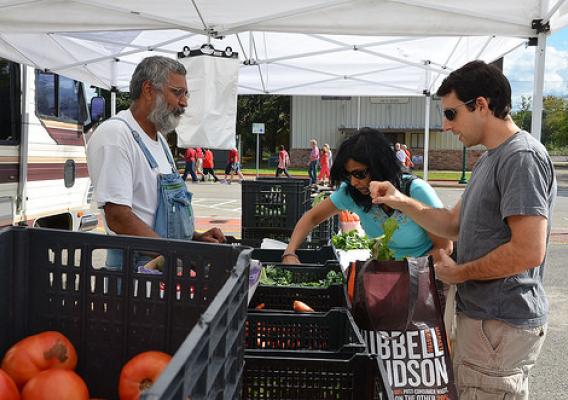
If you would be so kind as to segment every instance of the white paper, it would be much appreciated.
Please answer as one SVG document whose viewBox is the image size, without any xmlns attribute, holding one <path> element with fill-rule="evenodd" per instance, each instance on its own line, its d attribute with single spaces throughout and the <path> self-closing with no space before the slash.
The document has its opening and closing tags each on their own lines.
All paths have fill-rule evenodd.
<svg viewBox="0 0 568 400">
<path fill-rule="evenodd" d="M 218 149 L 233 149 L 236 145 L 235 133 L 236 129 L 237 92 L 239 60 L 235 58 L 225 58 L 203 55 L 186 58 L 178 60 L 187 68 L 187 80 L 189 95 L 188 106 L 177 129 L 177 146 L 183 148 L 197 146 Z"/>
</svg>

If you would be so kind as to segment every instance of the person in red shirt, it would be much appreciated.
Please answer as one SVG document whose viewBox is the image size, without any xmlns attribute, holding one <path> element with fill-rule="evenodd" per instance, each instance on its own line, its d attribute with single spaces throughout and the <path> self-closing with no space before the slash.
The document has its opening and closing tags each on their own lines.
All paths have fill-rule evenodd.
<svg viewBox="0 0 568 400">
<path fill-rule="evenodd" d="M 330 180 L 330 172 L 329 163 L 330 153 L 330 149 L 328 144 L 324 144 L 320 157 L 320 171 L 318 179 L 323 184 Z"/>
<path fill-rule="evenodd" d="M 405 144 L 403 144 L 402 143 L 401 148 L 405 153 L 407 157 L 406 156 L 405 164 L 404 166 L 409 170 L 413 168 L 414 166 L 414 162 L 413 164 L 411 154 L 410 152 Z"/>
<path fill-rule="evenodd" d="M 194 166 L 196 158 L 196 150 L 190 147 L 186 149 L 185 156 L 185 170 L 183 175 L 182 178 L 185 182 L 186 179 L 188 174 L 190 174 L 194 183 L 197 183 L 198 181 L 196 174 L 194 170 Z"/>
<path fill-rule="evenodd" d="M 203 169 L 203 158 L 204 156 L 203 151 L 201 147 L 196 147 L 195 150 L 196 156 L 195 154 L 196 159 L 195 168 L 196 176 L 202 175 L 201 176 L 201 180 L 203 181 L 204 180 Z"/>
<path fill-rule="evenodd" d="M 218 182 L 219 180 L 215 174 L 214 169 L 214 159 L 212 151 L 209 149 L 205 149 L 203 161 L 203 177 L 202 181 L 205 181 L 205 175 L 207 175 L 209 180 L 209 174 L 214 177 L 215 182 Z"/>
<path fill-rule="evenodd" d="M 240 179 L 240 184 L 244 180 L 244 176 L 242 174 L 240 170 L 239 156 L 238 151 L 235 147 L 229 151 L 228 161 L 227 165 L 225 169 L 225 177 L 222 183 L 226 183 L 231 184 L 232 182 L 233 176 L 236 172 Z M 228 176 L 230 176 L 230 181 L 226 181 Z"/>
<path fill-rule="evenodd" d="M 288 172 L 287 167 L 289 166 L 290 162 L 289 155 L 287 151 L 285 150 L 285 146 L 281 144 L 280 149 L 278 156 L 278 163 L 276 172 L 275 176 L 278 177 L 283 173 L 288 177 L 290 178 L 290 174 Z"/>
</svg>

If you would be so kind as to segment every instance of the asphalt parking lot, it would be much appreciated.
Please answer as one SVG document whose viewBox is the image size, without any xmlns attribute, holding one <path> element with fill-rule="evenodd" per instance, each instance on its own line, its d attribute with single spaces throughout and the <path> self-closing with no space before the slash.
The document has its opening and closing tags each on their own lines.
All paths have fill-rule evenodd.
<svg viewBox="0 0 568 400">
<path fill-rule="evenodd" d="M 552 399 L 568 399 L 568 369 L 565 363 L 568 358 L 568 277 L 565 268 L 565 260 L 568 255 L 568 169 L 558 169 L 557 173 L 559 188 L 557 201 L 553 216 L 553 229 L 547 256 L 545 279 L 545 285 L 550 304 L 550 314 L 548 335 L 536 367 L 532 370 L 530 383 L 531 399 L 539 400 Z M 239 236 L 240 232 L 241 202 L 241 185 L 235 182 L 231 185 L 212 183 L 187 184 L 194 196 L 193 202 L 197 228 L 203 230 L 213 226 L 218 226 L 227 234 Z M 452 182 L 432 182 L 445 205 L 450 206 L 454 205 L 464 189 Z"/>
</svg>

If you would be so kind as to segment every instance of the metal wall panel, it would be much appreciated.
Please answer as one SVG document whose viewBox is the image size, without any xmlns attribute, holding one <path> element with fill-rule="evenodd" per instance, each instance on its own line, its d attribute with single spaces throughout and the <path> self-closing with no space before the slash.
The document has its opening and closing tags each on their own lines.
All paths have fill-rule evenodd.
<svg viewBox="0 0 568 400">
<path fill-rule="evenodd" d="M 309 139 L 315 138 L 320 146 L 324 143 L 329 143 L 332 147 L 336 147 L 340 139 L 339 128 L 357 128 L 357 97 L 352 97 L 348 100 L 324 100 L 319 96 L 293 96 L 291 112 L 291 148 L 308 148 Z M 361 97 L 361 127 L 368 126 L 381 129 L 399 129 L 403 131 L 424 131 L 425 97 L 383 98 Z M 432 149 L 461 149 L 462 145 L 456 137 L 450 133 L 441 133 L 441 120 L 440 101 L 434 98 L 431 103 L 430 122 L 430 141 Z M 420 136 L 419 143 L 423 143 L 423 135 Z M 406 138 L 410 143 L 410 134 Z"/>
</svg>

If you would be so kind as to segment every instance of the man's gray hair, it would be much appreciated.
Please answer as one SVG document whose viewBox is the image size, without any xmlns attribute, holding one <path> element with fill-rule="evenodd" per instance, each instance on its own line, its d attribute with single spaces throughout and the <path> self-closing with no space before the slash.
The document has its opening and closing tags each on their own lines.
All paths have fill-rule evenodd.
<svg viewBox="0 0 568 400">
<path fill-rule="evenodd" d="M 130 84 L 130 95 L 131 99 L 135 100 L 139 98 L 141 94 L 144 81 L 149 81 L 155 86 L 162 86 L 167 82 L 169 74 L 172 73 L 183 75 L 187 74 L 186 68 L 179 62 L 173 59 L 161 56 L 153 56 L 144 59 L 138 64 L 132 76 Z"/>
</svg>

